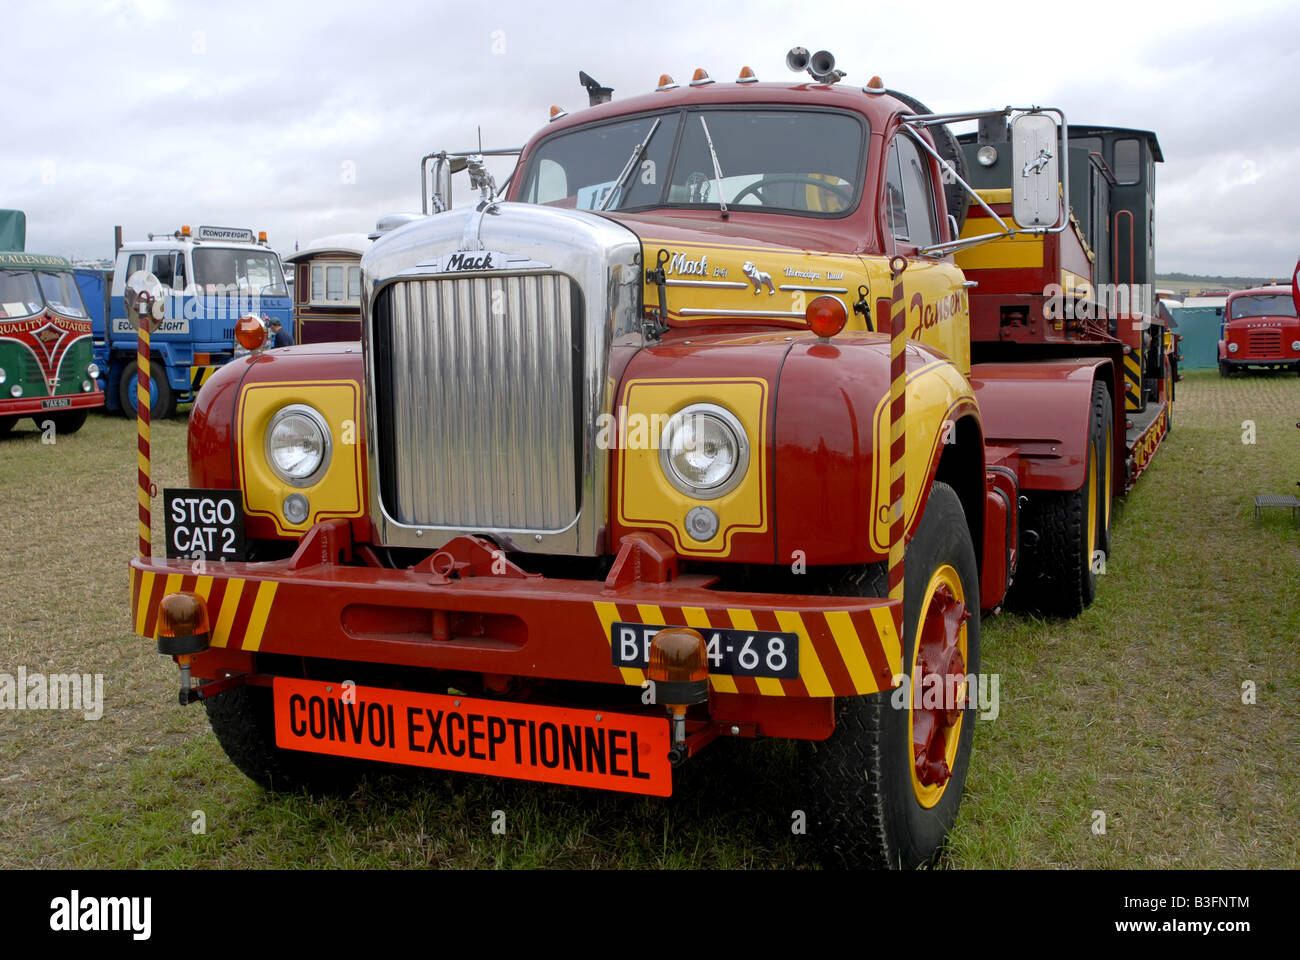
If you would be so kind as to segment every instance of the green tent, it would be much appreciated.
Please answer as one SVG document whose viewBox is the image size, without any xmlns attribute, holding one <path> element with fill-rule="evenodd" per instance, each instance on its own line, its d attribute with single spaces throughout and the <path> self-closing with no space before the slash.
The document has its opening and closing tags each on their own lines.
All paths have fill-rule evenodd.
<svg viewBox="0 0 1300 960">
<path fill-rule="evenodd" d="M 22 251 L 25 247 L 25 215 L 22 211 L 12 210 L 0 210 L 0 250 Z"/>
</svg>

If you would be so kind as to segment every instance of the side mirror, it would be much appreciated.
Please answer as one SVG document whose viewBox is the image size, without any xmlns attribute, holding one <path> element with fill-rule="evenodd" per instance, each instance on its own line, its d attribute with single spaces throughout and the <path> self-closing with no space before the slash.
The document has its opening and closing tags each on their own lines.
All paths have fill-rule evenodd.
<svg viewBox="0 0 1300 960">
<path fill-rule="evenodd" d="M 1224 312 L 1224 307 L 1216 307 L 1215 312 L 1216 316 L 1223 316 Z"/>
<path fill-rule="evenodd" d="M 1061 206 L 1058 126 L 1052 118 L 1042 113 L 1024 113 L 1015 117 L 1011 123 L 1012 159 L 1012 217 L 1020 227 L 1053 227 L 1059 222 Z"/>
<path fill-rule="evenodd" d="M 129 318 L 138 329 L 140 325 L 140 316 L 142 312 L 156 322 L 150 324 L 151 331 L 158 320 L 163 319 L 165 308 L 165 290 L 156 276 L 150 272 L 139 270 L 131 274 L 126 283 L 124 291 L 124 302 Z"/>
<path fill-rule="evenodd" d="M 452 208 L 452 175 L 466 169 L 469 164 L 468 158 L 462 156 L 450 157 L 440 155 L 434 157 L 432 179 L 432 213 L 443 212 Z"/>
</svg>

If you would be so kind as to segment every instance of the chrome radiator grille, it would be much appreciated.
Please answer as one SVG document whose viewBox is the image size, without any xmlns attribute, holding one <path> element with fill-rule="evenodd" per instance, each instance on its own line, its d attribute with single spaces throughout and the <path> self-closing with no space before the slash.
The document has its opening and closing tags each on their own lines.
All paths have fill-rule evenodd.
<svg viewBox="0 0 1300 960">
<path fill-rule="evenodd" d="M 379 492 L 388 514 L 400 523 L 472 530 L 555 531 L 571 525 L 579 510 L 583 309 L 580 287 L 567 277 L 553 273 L 399 281 L 386 288 L 376 302 L 373 336 Z"/>
<path fill-rule="evenodd" d="M 1280 356 L 1282 351 L 1282 335 L 1280 330 L 1254 329 L 1248 331 L 1248 346 L 1251 353 L 1264 356 Z"/>
</svg>

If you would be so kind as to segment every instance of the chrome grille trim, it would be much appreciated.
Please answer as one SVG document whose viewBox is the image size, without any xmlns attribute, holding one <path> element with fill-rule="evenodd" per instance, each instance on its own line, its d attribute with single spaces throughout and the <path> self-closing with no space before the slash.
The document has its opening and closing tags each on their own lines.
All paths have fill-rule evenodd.
<svg viewBox="0 0 1300 960">
<path fill-rule="evenodd" d="M 377 314 L 375 339 L 380 448 L 388 450 L 380 493 L 388 514 L 408 525 L 559 532 L 577 519 L 579 462 L 575 438 L 575 385 L 583 376 L 576 344 L 582 341 L 581 295 L 571 279 L 553 273 L 399 281 L 386 288 Z"/>
<path fill-rule="evenodd" d="M 615 386 L 632 355 L 644 346 L 641 330 L 643 268 L 639 238 L 624 225 L 588 212 L 516 203 L 498 203 L 479 210 L 456 209 L 417 220 L 381 237 L 362 258 L 362 344 L 364 352 L 368 499 L 375 544 L 433 550 L 462 533 L 489 537 L 508 551 L 595 556 L 609 551 L 609 453 L 597 446 L 599 416 L 613 411 Z M 452 450 L 470 450 L 476 437 L 491 445 L 520 428 L 539 441 L 509 455 L 509 469 L 491 471 L 490 486 L 473 474 L 472 465 L 443 461 L 437 471 L 425 445 L 434 404 L 452 404 L 461 416 L 441 421 L 439 443 Z M 445 308 L 441 299 L 447 283 L 457 296 L 457 320 L 435 344 L 431 325 L 412 322 L 415 307 L 407 304 L 405 333 L 412 349 L 391 354 L 380 340 L 389 298 L 420 292 L 419 313 L 426 318 Z M 545 274 L 569 285 L 569 307 L 576 315 L 566 333 L 558 326 L 530 321 L 529 291 L 539 291 Z M 410 414 L 391 424 L 380 400 L 387 362 L 407 386 L 389 384 L 413 404 Z M 493 324 L 481 310 L 475 284 L 500 284 L 507 294 L 505 317 Z M 499 252 L 490 269 L 444 270 L 448 255 L 471 248 Z M 550 382 L 554 370 L 544 370 L 543 355 L 557 357 L 565 342 L 573 355 L 568 382 Z M 486 387 L 479 373 L 491 367 L 528 371 L 527 380 Z M 561 483 L 558 455 L 540 440 L 558 435 L 571 452 L 570 484 Z M 422 392 L 410 386 L 436 368 L 451 371 Z M 555 523 L 566 517 L 566 527 L 506 527 L 506 522 Z M 437 524 L 406 522 L 400 517 L 460 517 Z M 511 483 L 532 498 L 509 507 Z M 509 353 L 530 334 L 534 348 L 526 356 Z M 403 491 L 396 505 L 386 502 L 384 490 L 398 488 Z M 567 406 L 536 400 L 562 396 L 572 396 Z M 517 286 L 519 311 L 509 308 L 512 284 Z M 562 301 L 550 300 L 550 309 L 560 313 Z M 480 466 L 491 455 L 474 453 Z M 439 496 L 452 501 L 434 508 Z M 548 479 L 537 485 L 538 470 Z"/>
</svg>

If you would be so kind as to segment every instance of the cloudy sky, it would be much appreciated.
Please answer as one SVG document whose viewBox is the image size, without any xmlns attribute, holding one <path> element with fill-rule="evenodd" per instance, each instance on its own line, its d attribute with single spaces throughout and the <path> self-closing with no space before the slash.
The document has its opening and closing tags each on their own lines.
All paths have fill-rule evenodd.
<svg viewBox="0 0 1300 960">
<path fill-rule="evenodd" d="M 104 0 L 79 2 L 4 4 L 5 52 L 0 58 L 0 205 L 28 212 L 28 249 L 82 257 L 111 256 L 114 223 L 129 239 L 198 222 L 265 229 L 281 251 L 327 233 L 370 230 L 380 214 L 419 208 L 419 157 L 435 150 L 473 148 L 481 126 L 484 147 L 520 145 L 544 122 L 552 102 L 577 110 L 587 101 L 575 75 L 582 68 L 624 97 L 648 91 L 665 70 L 684 81 L 697 65 L 728 79 L 747 63 L 764 79 L 791 79 L 783 55 L 792 44 L 833 51 L 848 83 L 862 84 L 874 73 L 940 111 L 1041 103 L 1060 107 L 1076 122 L 1154 129 L 1167 159 L 1157 174 L 1157 269 L 1228 275 L 1290 275 L 1300 247 L 1300 4 L 1245 1 L 1148 5 L 1131 1 L 1064 5 L 940 0 L 923 4 L 866 2 L 592 3 L 498 0 L 482 2 Z"/>
</svg>

